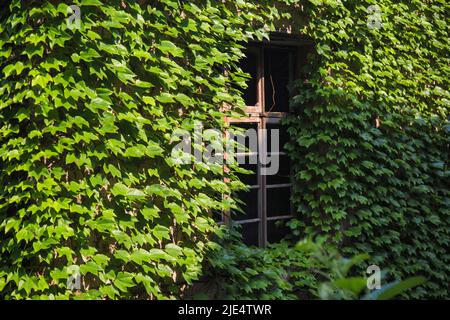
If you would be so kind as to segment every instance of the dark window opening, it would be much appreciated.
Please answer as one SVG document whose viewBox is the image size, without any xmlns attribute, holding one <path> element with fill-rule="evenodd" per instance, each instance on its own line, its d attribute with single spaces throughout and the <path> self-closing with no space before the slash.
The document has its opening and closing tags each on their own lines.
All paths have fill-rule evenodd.
<svg viewBox="0 0 450 320">
<path fill-rule="evenodd" d="M 232 212 L 231 218 L 236 221 L 241 220 L 258 219 L 258 189 L 251 189 L 248 191 L 242 191 L 235 194 L 233 196 L 241 201 L 240 207 L 244 212 Z"/>
<path fill-rule="evenodd" d="M 274 135 L 274 133 L 272 133 L 272 130 L 278 130 L 279 152 L 285 153 L 286 151 L 285 146 L 288 141 L 289 141 L 289 137 L 288 132 L 286 126 L 283 126 L 279 123 L 269 123 L 266 125 L 267 133 L 267 152 L 272 152 L 271 148 L 272 146 L 272 140 L 271 140 Z"/>
<path fill-rule="evenodd" d="M 230 120 L 233 126 L 242 128 L 246 130 L 251 128 L 256 130 L 258 139 L 256 151 L 248 149 L 248 141 L 244 141 L 246 145 L 238 156 L 241 169 L 253 171 L 251 175 L 239 174 L 240 179 L 249 186 L 249 190 L 237 193 L 232 196 L 241 201 L 242 212 L 232 212 L 226 215 L 225 222 L 230 219 L 241 225 L 244 242 L 250 245 L 264 246 L 268 243 L 277 242 L 287 235 L 288 229 L 285 223 L 292 218 L 291 195 L 291 169 L 290 160 L 284 147 L 289 138 L 287 130 L 279 121 L 289 112 L 291 93 L 289 88 L 296 76 L 297 60 L 300 55 L 298 46 L 282 46 L 264 43 L 256 45 L 252 44 L 246 51 L 246 57 L 241 60 L 241 69 L 251 76 L 247 83 L 249 87 L 242 93 L 247 106 L 248 118 Z M 260 162 L 259 154 L 264 146 L 268 156 L 278 156 L 279 170 L 273 175 L 263 175 L 264 164 Z M 271 137 L 272 130 L 278 130 L 279 136 L 278 150 L 272 150 Z M 250 163 L 250 158 L 256 153 L 257 163 Z M 245 164 L 241 163 L 245 159 Z"/>
<path fill-rule="evenodd" d="M 291 193 L 290 191 L 290 187 L 285 187 L 281 188 L 267 188 L 266 192 L 267 192 L 267 217 L 285 216 L 289 216 L 291 213 L 290 197 Z"/>
<path fill-rule="evenodd" d="M 257 164 L 249 164 L 250 160 L 247 156 L 246 159 L 246 164 L 240 164 L 239 166 L 243 169 L 247 171 L 246 173 L 238 174 L 240 180 L 247 185 L 251 186 L 256 186 L 258 185 L 257 172 L 258 168 Z M 248 171 L 250 171 L 253 173 L 248 173 Z"/>
</svg>

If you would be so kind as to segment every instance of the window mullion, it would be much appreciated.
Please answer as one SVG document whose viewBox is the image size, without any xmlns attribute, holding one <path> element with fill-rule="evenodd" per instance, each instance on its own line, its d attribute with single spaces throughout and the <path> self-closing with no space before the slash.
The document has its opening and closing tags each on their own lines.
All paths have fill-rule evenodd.
<svg viewBox="0 0 450 320">
<path fill-rule="evenodd" d="M 259 90 L 260 108 L 260 115 L 261 119 L 260 124 L 258 128 L 259 146 L 259 153 L 265 152 L 266 148 L 266 143 L 265 139 L 268 138 L 264 135 L 264 131 L 266 127 L 265 118 L 263 117 L 265 109 L 265 92 L 264 63 L 265 59 L 264 54 L 264 47 L 261 45 L 260 49 L 259 74 L 260 77 L 258 89 Z M 260 209 L 259 213 L 261 221 L 260 224 L 260 246 L 266 246 L 267 242 L 267 200 L 266 179 L 265 175 L 262 175 L 260 156 L 258 158 L 258 176 L 260 187 L 260 198 L 259 205 Z"/>
</svg>

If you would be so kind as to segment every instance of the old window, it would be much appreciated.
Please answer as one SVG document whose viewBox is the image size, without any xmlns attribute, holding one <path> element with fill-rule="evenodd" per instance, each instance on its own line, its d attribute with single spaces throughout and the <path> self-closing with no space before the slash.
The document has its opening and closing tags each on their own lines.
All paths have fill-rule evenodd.
<svg viewBox="0 0 450 320">
<path fill-rule="evenodd" d="M 292 210 L 290 202 L 291 186 L 289 158 L 283 147 L 288 139 L 286 128 L 281 125 L 280 121 L 289 111 L 290 91 L 288 87 L 295 77 L 298 47 L 268 43 L 250 44 L 246 50 L 246 58 L 241 60 L 241 68 L 251 76 L 243 96 L 247 106 L 247 117 L 239 120 L 231 119 L 232 125 L 248 129 L 254 128 L 257 133 L 257 150 L 249 150 L 240 157 L 251 157 L 255 152 L 259 154 L 263 150 L 267 150 L 267 156 L 278 156 L 279 162 L 277 174 L 261 174 L 266 165 L 261 162 L 259 156 L 256 163 L 241 164 L 241 166 L 255 173 L 252 175 L 242 175 L 241 179 L 250 186 L 250 191 L 233 195 L 241 200 L 245 214 L 234 212 L 224 214 L 224 222 L 230 219 L 242 225 L 244 239 L 247 244 L 263 246 L 269 243 L 279 241 L 287 232 L 284 228 L 285 222 L 292 217 Z M 276 129 L 279 133 L 279 150 L 271 150 L 271 131 Z"/>
</svg>

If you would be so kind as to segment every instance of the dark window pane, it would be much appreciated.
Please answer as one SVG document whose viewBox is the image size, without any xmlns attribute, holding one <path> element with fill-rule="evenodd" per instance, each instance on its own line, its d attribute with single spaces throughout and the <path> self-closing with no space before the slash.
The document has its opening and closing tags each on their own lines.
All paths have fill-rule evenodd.
<svg viewBox="0 0 450 320">
<path fill-rule="evenodd" d="M 250 49 L 245 52 L 246 57 L 241 60 L 241 68 L 245 73 L 249 74 L 251 78 L 247 82 L 248 87 L 244 90 L 243 95 L 244 100 L 247 106 L 255 106 L 257 103 L 257 93 L 258 71 L 258 54 Z"/>
<path fill-rule="evenodd" d="M 289 187 L 283 188 L 271 188 L 267 189 L 267 217 L 280 216 L 289 215 L 291 214 L 290 205 L 290 199 L 291 191 Z"/>
<path fill-rule="evenodd" d="M 286 235 L 290 234 L 290 229 L 286 226 L 286 222 L 289 220 L 282 220 L 268 221 L 267 230 L 267 239 L 269 243 L 273 243 L 281 241 Z"/>
<path fill-rule="evenodd" d="M 293 72 L 292 51 L 284 49 L 267 48 L 264 55 L 265 91 L 265 112 L 289 112 L 289 104 L 290 96 L 288 88 L 290 81 L 291 73 Z"/>
<path fill-rule="evenodd" d="M 279 169 L 277 174 L 273 175 L 267 175 L 266 177 L 267 185 L 282 184 L 292 183 L 291 182 L 290 160 L 287 155 L 280 155 L 279 158 Z"/>
<path fill-rule="evenodd" d="M 258 246 L 259 244 L 259 222 L 255 222 L 257 223 L 250 223 L 242 224 L 242 233 L 245 245 L 253 245 Z"/>
<path fill-rule="evenodd" d="M 238 192 L 234 195 L 234 199 L 238 199 L 244 203 L 239 204 L 240 208 L 244 211 L 244 213 L 238 212 L 233 212 L 231 218 L 234 220 L 242 220 L 253 219 L 258 217 L 258 189 L 252 189 L 248 191 L 242 191 Z"/>
<path fill-rule="evenodd" d="M 236 142 L 242 145 L 234 151 L 239 153 L 258 152 L 258 123 L 254 122 L 249 122 L 245 123 L 234 124 L 232 129 L 230 130 L 230 134 L 234 140 Z"/>
<path fill-rule="evenodd" d="M 268 124 L 266 125 L 267 147 L 267 152 L 272 152 L 272 138 L 276 138 L 276 131 L 273 130 L 278 130 L 278 142 L 279 150 L 273 150 L 275 152 L 286 152 L 285 147 L 286 143 L 289 142 L 289 134 L 288 134 L 286 126 L 284 126 L 280 124 Z"/>
</svg>

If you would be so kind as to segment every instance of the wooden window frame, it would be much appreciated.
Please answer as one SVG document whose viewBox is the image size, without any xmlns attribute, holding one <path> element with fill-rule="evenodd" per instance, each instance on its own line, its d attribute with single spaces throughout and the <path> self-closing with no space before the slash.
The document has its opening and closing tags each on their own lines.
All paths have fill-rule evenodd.
<svg viewBox="0 0 450 320">
<path fill-rule="evenodd" d="M 299 51 L 301 44 L 286 43 L 280 40 L 276 43 L 268 42 L 251 43 L 247 49 L 257 53 L 258 60 L 257 81 L 257 97 L 255 106 L 246 106 L 247 117 L 238 119 L 226 119 L 230 124 L 249 123 L 256 123 L 258 127 L 258 151 L 262 150 L 263 134 L 268 124 L 278 124 L 282 118 L 289 114 L 286 112 L 266 112 L 265 91 L 265 58 L 264 56 L 266 48 L 288 48 L 291 50 L 289 62 L 290 77 L 289 82 L 292 83 L 298 75 L 299 57 L 300 59 Z M 258 199 L 257 218 L 237 220 L 233 220 L 234 223 L 242 225 L 250 223 L 259 223 L 258 230 L 258 246 L 263 247 L 268 244 L 268 222 L 277 221 L 287 221 L 293 217 L 293 209 L 291 204 L 290 214 L 278 216 L 268 216 L 267 200 L 268 198 L 268 190 L 275 189 L 288 188 L 292 190 L 292 182 L 281 184 L 267 184 L 267 176 L 261 175 L 261 164 L 258 160 L 257 169 L 257 185 L 250 186 L 250 189 L 258 189 Z M 229 212 L 222 214 L 222 223 L 229 224 L 232 219 Z M 280 152 L 280 155 L 285 155 L 285 152 Z"/>
</svg>

